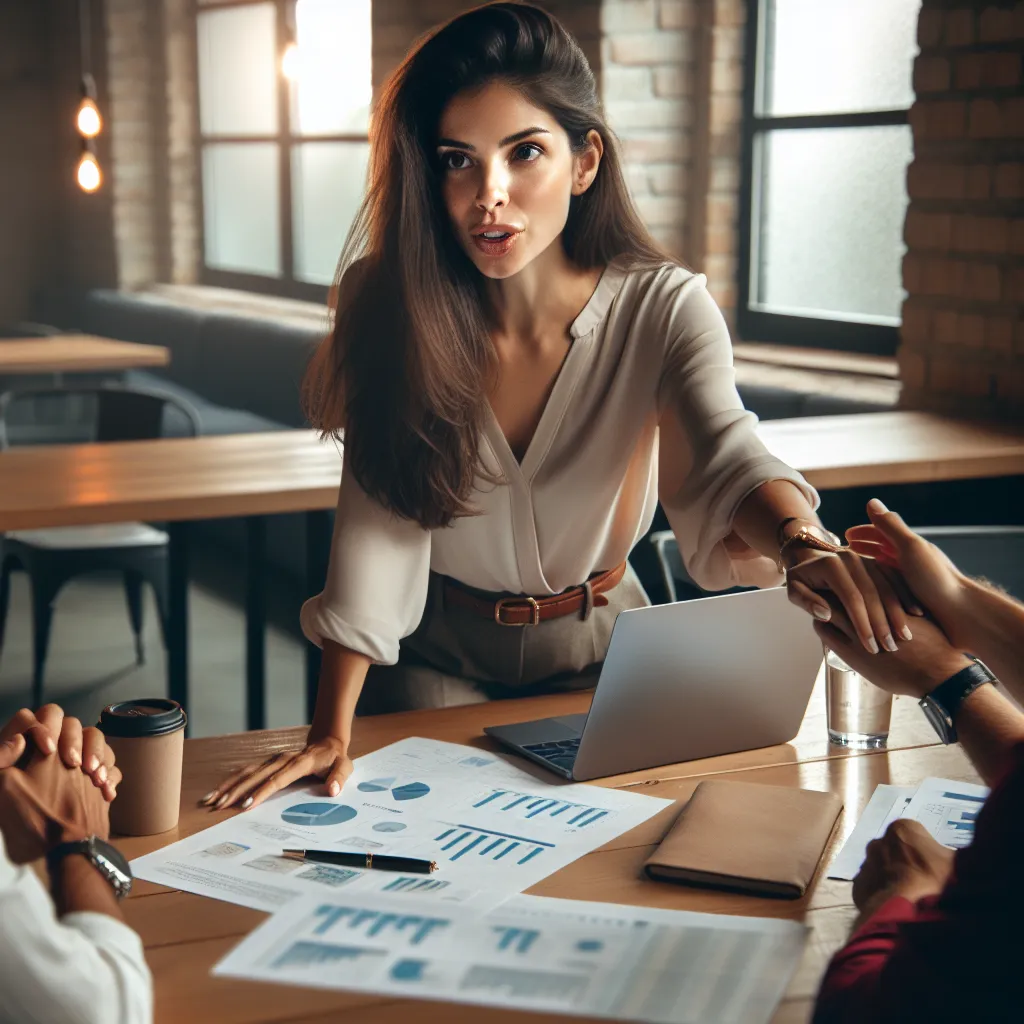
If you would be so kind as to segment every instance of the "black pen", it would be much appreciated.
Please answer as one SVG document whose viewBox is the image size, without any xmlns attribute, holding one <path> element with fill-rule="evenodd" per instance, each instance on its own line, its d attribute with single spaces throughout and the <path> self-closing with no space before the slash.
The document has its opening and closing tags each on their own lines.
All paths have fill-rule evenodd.
<svg viewBox="0 0 1024 1024">
<path fill-rule="evenodd" d="M 347 852 L 324 850 L 285 849 L 282 854 L 286 858 L 341 866 L 421 874 L 429 874 L 437 869 L 436 862 L 414 858 L 382 855 L 375 855 L 369 852 Z"/>
</svg>

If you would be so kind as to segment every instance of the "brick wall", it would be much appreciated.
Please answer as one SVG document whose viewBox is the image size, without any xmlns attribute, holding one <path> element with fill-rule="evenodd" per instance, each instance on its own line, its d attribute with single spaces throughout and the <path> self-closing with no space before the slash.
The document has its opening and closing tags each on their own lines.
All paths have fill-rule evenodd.
<svg viewBox="0 0 1024 1024">
<path fill-rule="evenodd" d="M 907 290 L 899 355 L 905 406 L 946 411 L 1024 417 L 1024 140 L 1024 3 L 962 3 L 925 0 L 919 21 L 920 54 L 913 69 L 916 99 L 910 114 L 916 154 L 908 172 L 909 207 L 905 227 L 904 285 Z"/>
</svg>

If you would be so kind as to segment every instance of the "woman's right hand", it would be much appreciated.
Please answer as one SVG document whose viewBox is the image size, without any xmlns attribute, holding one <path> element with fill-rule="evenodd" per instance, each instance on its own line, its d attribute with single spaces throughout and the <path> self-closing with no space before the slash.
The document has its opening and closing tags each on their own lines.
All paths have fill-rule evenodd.
<svg viewBox="0 0 1024 1024">
<path fill-rule="evenodd" d="M 214 811 L 238 805 L 244 810 L 258 805 L 275 793 L 301 779 L 312 776 L 324 779 L 330 796 L 337 796 L 354 768 L 347 751 L 348 742 L 333 736 L 325 736 L 315 740 L 310 738 L 303 750 L 281 752 L 259 763 L 249 764 L 235 772 L 199 801 Z"/>
<path fill-rule="evenodd" d="M 936 620 L 955 647 L 965 649 L 971 645 L 963 635 L 968 619 L 968 580 L 939 548 L 914 532 L 897 513 L 889 511 L 879 499 L 873 499 L 866 504 L 870 523 L 850 528 L 845 533 L 852 550 L 862 555 L 872 557 L 882 565 L 898 571 L 915 596 Z"/>
</svg>

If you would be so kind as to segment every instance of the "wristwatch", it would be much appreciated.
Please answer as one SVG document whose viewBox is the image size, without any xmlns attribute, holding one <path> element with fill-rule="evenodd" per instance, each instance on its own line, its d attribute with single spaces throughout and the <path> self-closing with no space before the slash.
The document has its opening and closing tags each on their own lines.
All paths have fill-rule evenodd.
<svg viewBox="0 0 1024 1024">
<path fill-rule="evenodd" d="M 919 703 L 925 715 L 943 742 L 948 745 L 957 741 L 957 734 L 954 723 L 955 718 L 967 696 L 983 685 L 997 681 L 992 672 L 978 659 L 973 659 L 972 663 L 950 677 L 921 699 Z"/>
<path fill-rule="evenodd" d="M 110 885 L 118 899 L 127 896 L 132 887 L 133 877 L 128 861 L 116 847 L 94 835 L 82 840 L 60 843 L 49 851 L 46 857 L 48 867 L 52 871 L 61 860 L 70 855 L 83 855 Z"/>
<path fill-rule="evenodd" d="M 829 531 L 822 525 L 811 522 L 807 522 L 802 525 L 788 537 L 783 540 L 779 548 L 778 567 L 780 573 L 785 573 L 784 554 L 789 547 L 798 543 L 813 549 L 830 553 L 836 553 L 843 549 L 843 544 L 839 537 Z"/>
</svg>

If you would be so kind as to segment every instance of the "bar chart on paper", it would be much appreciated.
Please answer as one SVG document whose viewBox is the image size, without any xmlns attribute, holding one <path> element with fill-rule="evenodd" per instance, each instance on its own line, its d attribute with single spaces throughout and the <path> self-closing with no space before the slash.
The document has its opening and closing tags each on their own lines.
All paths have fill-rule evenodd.
<svg viewBox="0 0 1024 1024">
<path fill-rule="evenodd" d="M 506 860 L 510 864 L 523 865 L 539 857 L 546 851 L 555 850 L 555 844 L 508 833 L 499 832 L 468 825 L 455 825 L 445 829 L 434 838 L 440 844 L 440 854 L 442 858 L 455 862 L 472 856 L 487 858 L 496 862 Z"/>
<path fill-rule="evenodd" d="M 472 805 L 475 810 L 484 808 L 524 820 L 529 820 L 541 817 L 555 820 L 559 824 L 570 828 L 581 829 L 608 818 L 612 813 L 604 809 L 580 803 L 552 798 L 546 798 L 505 789 L 493 789 Z"/>
</svg>

